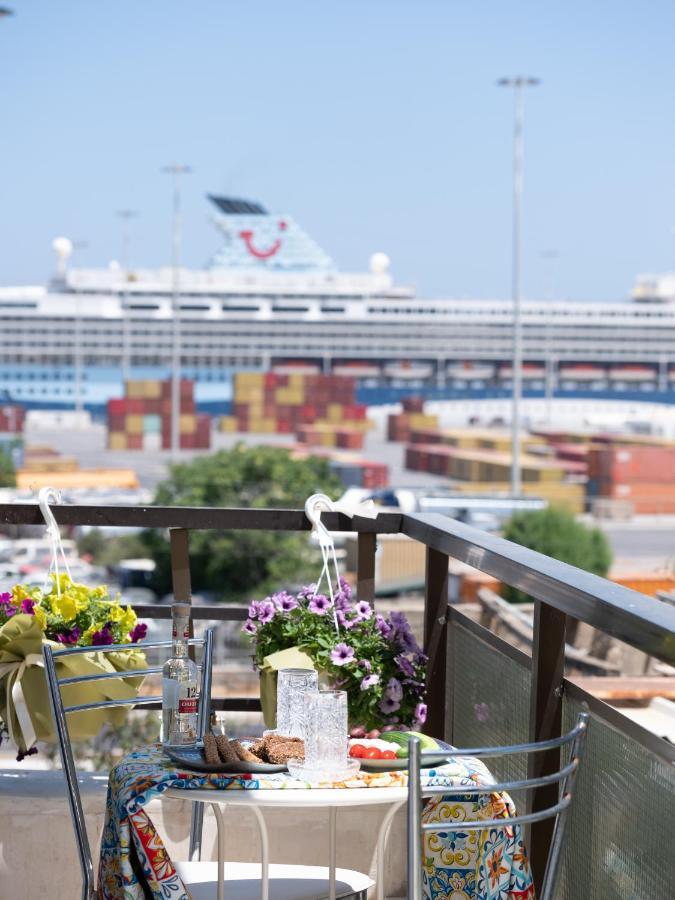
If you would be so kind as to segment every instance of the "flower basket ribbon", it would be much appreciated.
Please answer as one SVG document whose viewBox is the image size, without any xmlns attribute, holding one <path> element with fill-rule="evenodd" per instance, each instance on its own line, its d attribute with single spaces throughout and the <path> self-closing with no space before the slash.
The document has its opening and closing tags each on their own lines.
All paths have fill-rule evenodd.
<svg viewBox="0 0 675 900">
<path fill-rule="evenodd" d="M 46 640 L 34 616 L 16 614 L 0 628 L 0 716 L 6 724 L 10 737 L 20 751 L 24 753 L 38 741 L 55 742 L 55 736 L 42 655 L 43 644 L 48 643 L 56 649 L 62 649 L 59 644 Z M 139 650 L 126 652 L 103 654 L 92 648 L 92 652 L 56 659 L 57 676 L 61 678 L 142 668 L 146 665 L 144 654 Z M 143 678 L 138 676 L 129 678 L 115 678 L 63 686 L 62 690 L 64 705 L 76 705 L 108 700 L 131 699 L 138 694 Z M 76 740 L 94 736 L 105 721 L 113 725 L 122 724 L 128 711 L 126 707 L 85 711 L 69 714 L 69 727 L 72 739 Z"/>
</svg>

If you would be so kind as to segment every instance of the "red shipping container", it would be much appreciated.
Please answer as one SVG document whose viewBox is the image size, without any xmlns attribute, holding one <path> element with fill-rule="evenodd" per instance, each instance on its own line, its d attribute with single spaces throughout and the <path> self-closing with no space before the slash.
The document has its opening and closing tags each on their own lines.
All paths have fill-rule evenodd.
<svg viewBox="0 0 675 900">
<path fill-rule="evenodd" d="M 275 388 L 279 383 L 280 376 L 272 372 L 267 372 L 264 377 L 264 385 L 266 389 Z"/>
<path fill-rule="evenodd" d="M 195 449 L 196 435 L 192 434 L 180 434 L 180 449 Z"/>
<path fill-rule="evenodd" d="M 143 450 L 143 434 L 126 434 L 127 450 Z"/>
<path fill-rule="evenodd" d="M 125 431 L 126 425 L 126 415 L 109 415 L 108 417 L 107 424 L 108 430 L 112 432 L 121 432 Z"/>
<path fill-rule="evenodd" d="M 411 412 L 422 413 L 424 410 L 425 399 L 420 396 L 410 396 L 402 398 L 402 410 L 405 412 Z"/>
<path fill-rule="evenodd" d="M 107 407 L 108 416 L 124 416 L 127 412 L 127 400 L 123 398 L 114 398 L 108 400 Z"/>
</svg>

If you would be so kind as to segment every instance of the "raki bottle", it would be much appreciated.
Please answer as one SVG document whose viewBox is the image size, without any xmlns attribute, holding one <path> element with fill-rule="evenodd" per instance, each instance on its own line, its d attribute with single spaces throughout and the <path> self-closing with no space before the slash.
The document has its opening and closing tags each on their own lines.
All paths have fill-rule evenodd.
<svg viewBox="0 0 675 900">
<path fill-rule="evenodd" d="M 173 621 L 172 638 L 173 643 L 172 656 L 163 666 L 163 745 L 173 747 L 185 747 L 194 746 L 197 740 L 197 708 L 199 692 L 198 671 L 196 664 L 188 655 L 190 604 L 172 604 L 172 617 Z"/>
</svg>

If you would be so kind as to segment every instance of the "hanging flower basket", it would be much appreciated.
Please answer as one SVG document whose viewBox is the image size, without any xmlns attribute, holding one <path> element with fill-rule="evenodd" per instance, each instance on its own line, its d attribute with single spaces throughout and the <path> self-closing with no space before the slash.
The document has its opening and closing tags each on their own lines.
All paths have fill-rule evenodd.
<svg viewBox="0 0 675 900">
<path fill-rule="evenodd" d="M 426 657 L 414 638 L 405 615 L 396 611 L 385 617 L 376 613 L 367 601 L 354 602 L 349 584 L 341 577 L 333 598 L 316 592 L 316 585 L 305 586 L 296 596 L 283 591 L 251 604 L 243 631 L 253 639 L 254 663 L 261 675 L 261 701 L 266 727 L 274 727 L 276 703 L 276 673 L 281 667 L 316 668 L 320 674 L 320 681 L 348 692 L 350 725 L 362 725 L 368 729 L 392 726 L 418 728 L 426 719 L 426 707 L 424 703 Z"/>
<path fill-rule="evenodd" d="M 52 574 L 47 591 L 19 584 L 0 596 L 0 719 L 21 756 L 30 751 L 37 741 L 54 742 L 55 737 L 41 650 L 46 643 L 57 649 L 66 646 L 91 646 L 93 652 L 56 659 L 57 676 L 61 678 L 145 668 L 145 655 L 139 650 L 104 654 L 96 651 L 97 646 L 138 642 L 145 636 L 148 627 L 140 623 L 130 606 L 123 607 L 117 598 L 110 599 L 106 586 L 92 588 L 72 582 L 69 576 Z M 114 699 L 130 699 L 137 696 L 143 679 L 139 676 L 122 679 L 111 679 L 63 686 L 62 693 L 65 705 L 76 705 Z M 116 726 L 124 722 L 130 706 L 69 714 L 69 726 L 73 740 L 94 736 L 105 721 Z"/>
</svg>

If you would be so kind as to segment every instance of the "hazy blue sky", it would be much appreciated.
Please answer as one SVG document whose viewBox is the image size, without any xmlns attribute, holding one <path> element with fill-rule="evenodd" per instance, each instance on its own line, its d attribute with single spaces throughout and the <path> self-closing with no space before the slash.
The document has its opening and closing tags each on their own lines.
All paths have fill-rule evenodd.
<svg viewBox="0 0 675 900">
<path fill-rule="evenodd" d="M 61 233 L 89 245 L 76 253 L 78 265 L 100 265 L 119 255 L 120 229 L 113 211 L 130 206 L 142 214 L 133 226 L 132 263 L 154 265 L 168 262 L 170 250 L 170 185 L 160 165 L 177 160 L 195 167 L 185 187 L 185 263 L 200 267 L 218 246 L 204 194 L 219 191 L 259 200 L 274 211 L 294 215 L 345 270 L 364 270 L 371 251 L 386 250 L 398 282 L 415 284 L 422 295 L 504 296 L 509 294 L 512 96 L 494 85 L 499 76 L 521 73 L 539 76 L 543 83 L 527 95 L 525 209 L 525 289 L 530 296 L 546 290 L 544 251 L 555 248 L 557 292 L 577 299 L 626 297 L 638 272 L 675 269 L 675 3 L 657 0 L 641 4 L 619 0 L 568 0 L 556 3 L 497 0 L 322 0 L 241 0 L 6 0 L 17 16 L 0 21 L 1 132 L 0 149 L 0 284 L 42 281 L 52 270 L 51 239 Z"/>
</svg>

